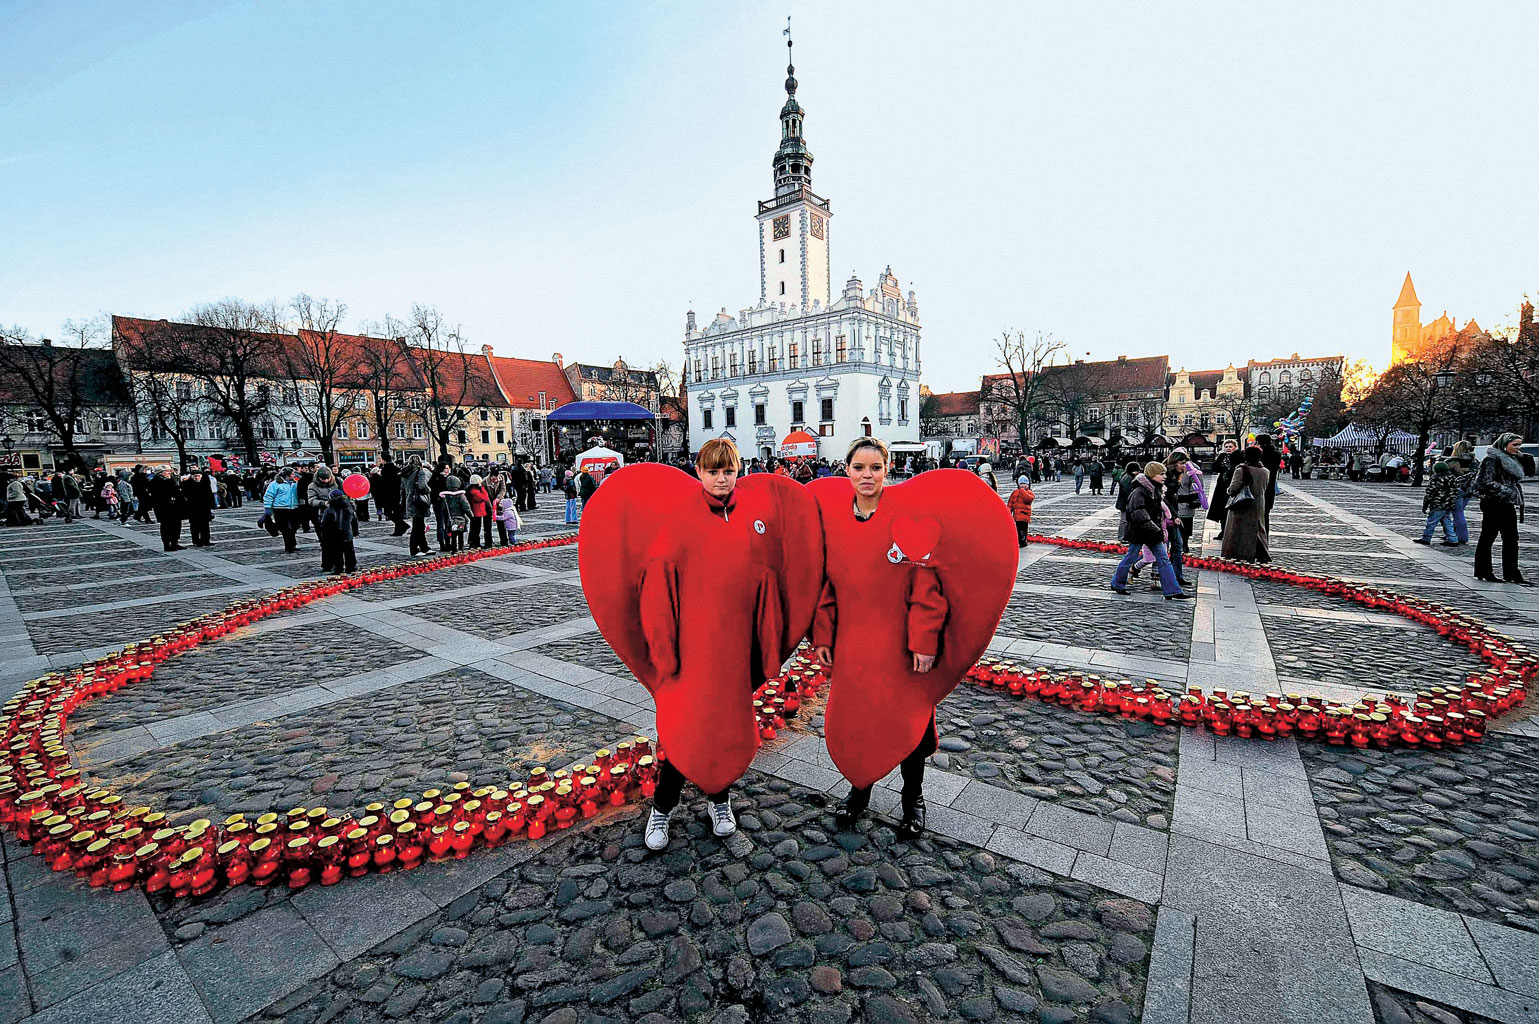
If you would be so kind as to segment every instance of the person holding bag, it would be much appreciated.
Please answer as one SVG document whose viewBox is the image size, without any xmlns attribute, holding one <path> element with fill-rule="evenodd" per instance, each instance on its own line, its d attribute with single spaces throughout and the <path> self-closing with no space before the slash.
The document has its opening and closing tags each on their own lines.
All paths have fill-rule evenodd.
<svg viewBox="0 0 1539 1024">
<path fill-rule="evenodd" d="M 1270 474 L 1263 464 L 1264 454 L 1262 448 L 1252 445 L 1244 450 L 1242 463 L 1234 469 L 1225 490 L 1226 506 L 1222 557 L 1254 562 L 1270 562 L 1265 498 L 1270 482 Z"/>
<path fill-rule="evenodd" d="M 1522 438 L 1517 434 L 1509 432 L 1498 437 L 1480 464 L 1474 483 L 1474 492 L 1479 496 L 1482 520 L 1475 556 L 1474 577 L 1485 582 L 1505 582 L 1523 586 L 1533 586 L 1523 576 L 1519 568 L 1518 524 L 1523 519 L 1524 501 L 1522 483 L 1525 473 L 1519 455 Z M 1492 571 L 1492 547 L 1499 534 L 1502 541 L 1503 578 L 1498 581 Z"/>
</svg>

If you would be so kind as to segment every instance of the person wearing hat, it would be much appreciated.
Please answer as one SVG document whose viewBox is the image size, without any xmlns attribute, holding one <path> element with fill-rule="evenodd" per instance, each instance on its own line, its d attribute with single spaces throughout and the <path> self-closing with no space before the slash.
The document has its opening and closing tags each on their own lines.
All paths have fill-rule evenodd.
<svg viewBox="0 0 1539 1024">
<path fill-rule="evenodd" d="M 214 496 L 202 469 L 194 465 L 189 475 L 181 484 L 181 502 L 193 547 L 211 546 L 210 524 L 214 514 Z"/>
<path fill-rule="evenodd" d="M 148 492 L 149 501 L 159 525 L 164 552 L 181 550 L 180 539 L 182 524 L 182 493 L 180 484 L 167 464 L 157 468 L 149 483 Z"/>
<path fill-rule="evenodd" d="M 353 501 L 339 488 L 334 488 L 329 492 L 326 503 L 317 518 L 316 531 L 321 550 L 322 571 L 336 575 L 356 571 L 356 557 L 354 539 L 359 531 L 359 523 Z"/>
<path fill-rule="evenodd" d="M 1525 469 L 1519 458 L 1522 436 L 1509 432 L 1499 436 L 1482 461 L 1476 474 L 1474 490 L 1479 497 L 1482 516 L 1481 532 L 1477 542 L 1474 571 L 1475 578 L 1486 582 L 1505 582 L 1523 586 L 1534 585 L 1523 577 L 1518 564 L 1518 524 L 1521 520 L 1524 507 L 1523 481 Z M 1498 581 L 1493 574 L 1492 547 L 1499 534 L 1502 541 L 1503 579 Z"/>
<path fill-rule="evenodd" d="M 1018 547 L 1023 548 L 1027 545 L 1034 498 L 1034 493 L 1031 487 L 1029 474 L 1022 472 L 1017 481 L 1017 486 L 1008 499 L 1008 507 L 1017 530 Z"/>
<path fill-rule="evenodd" d="M 295 538 L 297 528 L 298 489 L 294 468 L 286 466 L 282 468 L 266 488 L 263 496 L 264 514 L 280 531 L 284 539 L 285 553 L 294 553 L 297 549 Z"/>
<path fill-rule="evenodd" d="M 566 503 L 565 510 L 565 524 L 574 525 L 580 522 L 580 515 L 578 503 L 580 494 L 573 470 L 568 469 L 564 471 L 562 486 Z"/>
<path fill-rule="evenodd" d="M 1128 577 L 1142 549 L 1146 547 L 1153 554 L 1159 575 L 1162 592 L 1167 600 L 1190 598 L 1180 587 L 1167 550 L 1166 509 L 1162 496 L 1162 489 L 1167 477 L 1167 468 L 1163 462 L 1151 461 L 1146 464 L 1129 489 L 1124 514 L 1127 551 L 1116 567 L 1110 585 L 1114 593 L 1127 594 Z"/>
<path fill-rule="evenodd" d="M 1422 508 L 1426 520 L 1423 534 L 1414 543 L 1430 545 L 1435 526 L 1441 524 L 1444 532 L 1444 546 L 1457 546 L 1453 514 L 1457 496 L 1457 484 L 1456 479 L 1448 463 L 1440 461 L 1433 465 L 1433 475 L 1425 490 Z"/>
</svg>

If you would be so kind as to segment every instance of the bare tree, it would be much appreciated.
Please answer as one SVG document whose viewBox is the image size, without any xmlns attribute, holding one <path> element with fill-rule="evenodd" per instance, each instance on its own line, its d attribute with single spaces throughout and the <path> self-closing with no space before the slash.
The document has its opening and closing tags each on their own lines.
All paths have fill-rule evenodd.
<svg viewBox="0 0 1539 1024">
<path fill-rule="evenodd" d="M 1370 392 L 1359 405 L 1359 412 L 1380 430 L 1380 453 L 1390 431 L 1397 427 L 1412 428 L 1418 433 L 1418 439 L 1412 467 L 1413 485 L 1418 486 L 1422 483 L 1424 455 L 1433 428 L 1447 421 L 1455 391 L 1450 385 L 1455 378 L 1464 347 L 1456 340 L 1424 347 L 1417 359 L 1396 364 L 1379 377 Z"/>
<path fill-rule="evenodd" d="M 1217 413 L 1223 416 L 1226 427 L 1220 434 L 1230 434 L 1237 443 L 1241 442 L 1254 414 L 1255 403 L 1249 387 L 1242 387 L 1236 391 L 1216 398 L 1214 404 Z"/>
<path fill-rule="evenodd" d="M 464 340 L 458 328 L 447 325 L 437 309 L 414 304 L 409 331 L 411 354 L 426 391 L 422 414 L 427 431 L 438 445 L 439 455 L 450 451 L 452 433 L 465 423 L 469 415 L 469 405 L 474 404 L 472 372 Z"/>
<path fill-rule="evenodd" d="M 202 390 L 194 379 L 176 373 L 174 368 L 183 361 L 169 345 L 157 352 L 157 342 L 175 342 L 175 336 L 146 332 L 121 339 L 123 362 L 127 367 L 128 386 L 136 408 L 146 413 L 152 437 L 169 437 L 177 447 L 180 470 L 186 471 L 192 462 L 188 442 L 193 439 L 200 413 L 206 413 L 208 404 Z"/>
<path fill-rule="evenodd" d="M 665 360 L 660 360 L 651 367 L 649 371 L 654 377 L 656 392 L 659 399 L 663 397 L 678 398 L 683 381 L 681 370 Z"/>
<path fill-rule="evenodd" d="M 1029 427 L 1040 420 L 1046 405 L 1043 372 L 1065 345 L 1040 331 L 1030 340 L 1023 331 L 1004 331 L 996 341 L 996 362 L 1005 370 L 1003 374 L 984 377 L 980 393 L 980 411 L 989 406 L 999 411 L 998 421 L 989 425 L 995 433 L 1007 425 L 1015 434 L 1023 452 L 1029 448 Z"/>
<path fill-rule="evenodd" d="M 927 393 L 920 399 L 919 410 L 920 436 L 926 438 L 941 437 L 942 419 L 938 397 L 932 393 Z"/>
<path fill-rule="evenodd" d="M 23 327 L 0 328 L 0 373 L 13 381 L 18 393 L 36 414 L 45 433 L 58 444 L 68 463 L 82 464 L 78 443 L 84 431 L 83 414 L 114 383 L 107 375 L 120 373 L 102 344 L 106 329 L 100 319 L 66 321 L 63 341 L 58 343 L 46 338 L 37 343 Z"/>
<path fill-rule="evenodd" d="M 261 463 L 258 424 L 276 407 L 271 383 L 284 375 L 281 340 L 276 336 L 284 324 L 275 304 L 258 305 L 231 298 L 194 308 L 185 318 L 199 330 L 183 331 L 175 324 L 167 326 L 181 336 L 178 340 L 187 359 L 187 370 L 201 381 L 209 405 L 237 429 L 249 466 Z"/>
<path fill-rule="evenodd" d="M 353 410 L 355 402 L 362 394 L 359 347 L 338 330 L 347 309 L 342 302 L 315 298 L 303 293 L 291 300 L 290 306 L 297 320 L 297 330 L 293 340 L 283 346 L 285 369 L 295 388 L 298 411 L 319 444 L 323 462 L 334 464 L 334 439 L 341 421 Z"/>
<path fill-rule="evenodd" d="M 404 411 L 407 393 L 420 395 L 422 390 L 413 361 L 408 354 L 406 343 L 409 325 L 387 315 L 383 321 L 363 327 L 365 334 L 358 355 L 358 385 L 370 409 L 382 460 L 390 461 L 391 429 L 395 415 Z"/>
<path fill-rule="evenodd" d="M 1042 383 L 1043 395 L 1054 419 L 1065 426 L 1068 438 L 1072 439 L 1080 434 L 1091 407 L 1100 402 L 1103 396 L 1107 367 L 1103 364 L 1075 360 L 1064 364 L 1053 365 L 1044 370 Z"/>
</svg>

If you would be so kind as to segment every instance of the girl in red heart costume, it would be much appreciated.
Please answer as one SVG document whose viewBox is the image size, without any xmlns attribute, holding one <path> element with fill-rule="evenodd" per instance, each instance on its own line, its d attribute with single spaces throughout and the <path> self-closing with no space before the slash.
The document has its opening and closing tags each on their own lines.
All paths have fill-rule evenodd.
<svg viewBox="0 0 1539 1024">
<path fill-rule="evenodd" d="M 665 755 L 646 832 L 647 846 L 661 850 L 668 842 L 668 821 L 687 778 L 709 796 L 715 834 L 725 836 L 736 830 L 728 793 L 758 750 L 759 732 L 751 701 L 758 685 L 777 672 L 805 634 L 816 603 L 823 564 L 822 536 L 815 504 L 802 486 L 764 473 L 738 481 L 741 460 L 731 441 L 714 438 L 703 446 L 695 463 L 699 479 L 665 465 L 645 464 L 619 469 L 597 490 L 583 511 L 579 544 L 579 564 L 585 595 L 603 636 L 656 700 L 658 740 Z"/>
<path fill-rule="evenodd" d="M 829 754 L 853 787 L 835 817 L 846 828 L 866 810 L 872 786 L 898 765 L 903 776 L 901 837 L 912 838 L 924 829 L 923 761 L 936 749 L 935 708 L 988 646 L 1011 594 L 1018 561 L 1014 529 L 1003 502 L 981 479 L 963 470 L 938 470 L 886 487 L 887 446 L 874 438 L 859 438 L 846 455 L 848 479 L 826 478 L 807 486 L 817 499 L 827 549 L 824 587 L 811 632 L 818 658 L 833 669 L 824 726 Z"/>
</svg>

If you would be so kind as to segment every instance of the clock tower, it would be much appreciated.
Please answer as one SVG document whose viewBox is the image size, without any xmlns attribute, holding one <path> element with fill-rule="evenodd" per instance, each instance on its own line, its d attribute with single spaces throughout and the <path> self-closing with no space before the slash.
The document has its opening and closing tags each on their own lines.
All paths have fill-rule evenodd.
<svg viewBox="0 0 1539 1024">
<path fill-rule="evenodd" d="M 808 150 L 802 135 L 804 113 L 795 96 L 798 86 L 790 56 L 791 43 L 789 39 L 785 103 L 780 113 L 781 141 L 773 159 L 775 197 L 758 204 L 759 249 L 761 276 L 761 303 L 798 307 L 805 312 L 828 307 L 831 295 L 828 241 L 830 214 L 829 202 L 811 191 L 812 154 Z"/>
</svg>

